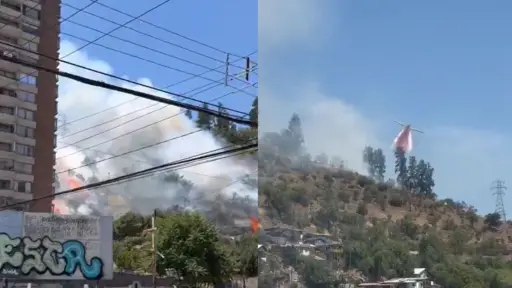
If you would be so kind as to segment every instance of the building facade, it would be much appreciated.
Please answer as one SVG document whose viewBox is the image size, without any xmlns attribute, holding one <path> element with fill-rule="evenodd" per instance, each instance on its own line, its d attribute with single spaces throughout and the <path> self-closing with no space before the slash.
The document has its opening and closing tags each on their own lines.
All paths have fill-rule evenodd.
<svg viewBox="0 0 512 288">
<path fill-rule="evenodd" d="M 55 162 L 57 98 L 57 77 L 53 74 L 39 71 L 17 64 L 0 60 L 0 206 L 49 195 L 54 194 L 54 166 Z M 56 70 L 59 64 L 55 61 L 20 49 L 25 49 L 58 59 L 59 37 L 60 0 L 0 0 L 0 51 L 3 55 Z M 37 212 L 51 212 L 51 198 L 24 205 L 15 208 Z M 13 45 L 21 48 L 16 49 Z"/>
</svg>

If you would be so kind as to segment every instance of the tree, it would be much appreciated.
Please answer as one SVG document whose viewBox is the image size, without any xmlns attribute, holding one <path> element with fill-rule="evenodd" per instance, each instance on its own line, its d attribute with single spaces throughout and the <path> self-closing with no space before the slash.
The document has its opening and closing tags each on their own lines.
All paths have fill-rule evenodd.
<svg viewBox="0 0 512 288">
<path fill-rule="evenodd" d="M 384 176 L 386 172 L 386 163 L 385 165 L 386 159 L 382 149 L 378 148 L 380 149 L 374 150 L 373 157 L 373 162 L 375 174 L 375 179 L 380 182 L 384 182 Z"/>
<path fill-rule="evenodd" d="M 210 114 L 205 113 L 199 110 L 196 122 L 196 125 L 200 128 L 210 130 L 212 127 L 212 118 Z M 209 107 L 207 103 L 204 103 L 202 107 L 204 109 L 209 109 Z"/>
<path fill-rule="evenodd" d="M 159 259 L 158 268 L 160 275 L 166 274 L 167 270 L 175 273 L 179 279 L 183 279 L 184 284 L 194 287 L 199 283 L 207 283 L 214 286 L 227 283 L 232 277 L 232 272 L 233 264 L 226 251 L 221 247 L 219 237 L 214 226 L 197 213 L 180 213 L 162 218 L 157 218 L 158 234 L 158 244 L 157 248 L 163 257 Z"/>
<path fill-rule="evenodd" d="M 118 218 L 114 223 L 114 227 L 117 238 L 121 238 L 130 237 L 140 236 L 140 235 L 144 229 L 149 228 L 150 224 L 149 218 L 135 213 L 129 212 Z"/>
<path fill-rule="evenodd" d="M 401 149 L 396 149 L 395 152 L 395 174 L 397 175 L 396 179 L 397 183 L 405 187 L 405 183 L 407 179 L 407 160 L 405 156 L 405 152 Z"/>
<path fill-rule="evenodd" d="M 258 120 L 258 98 L 256 97 L 252 103 L 251 109 L 249 113 L 249 120 L 252 121 L 257 122 Z"/>
<path fill-rule="evenodd" d="M 287 129 L 283 131 L 284 147 L 282 147 L 287 154 L 295 156 L 299 156 L 302 152 L 304 143 L 304 138 L 302 130 L 301 121 L 298 115 L 294 113 L 291 118 Z"/>
<path fill-rule="evenodd" d="M 215 128 L 219 134 L 223 135 L 223 134 L 227 133 L 230 127 L 230 123 L 227 119 L 219 117 L 216 117 L 215 126 Z M 218 113 L 221 115 L 228 115 L 227 110 L 226 110 L 221 102 L 219 102 L 218 105 Z"/>
<path fill-rule="evenodd" d="M 259 238 L 257 234 L 244 234 L 241 238 L 237 243 L 236 248 L 236 259 L 238 260 L 237 264 L 236 262 L 239 273 L 243 276 L 243 287 L 246 288 L 245 279 L 251 277 L 258 277 L 258 254 L 257 247 Z"/>
<path fill-rule="evenodd" d="M 486 215 L 484 219 L 484 223 L 488 226 L 488 228 L 495 230 L 502 225 L 502 221 L 501 216 L 499 213 L 490 213 Z"/>
<path fill-rule="evenodd" d="M 374 156 L 374 151 L 372 147 L 368 146 L 364 148 L 363 155 L 363 160 L 365 164 L 367 164 L 368 173 L 370 177 L 374 178 L 375 177 L 375 173 Z"/>
<path fill-rule="evenodd" d="M 190 109 L 186 109 L 185 114 L 185 115 L 188 119 L 192 119 L 193 118 L 192 115 L 192 111 Z"/>
<path fill-rule="evenodd" d="M 366 146 L 363 152 L 363 160 L 367 167 L 369 176 L 374 179 L 380 182 L 384 182 L 384 175 L 386 171 L 386 167 L 385 162 L 386 160 L 382 149 L 375 149 L 370 146 Z"/>
<path fill-rule="evenodd" d="M 416 189 L 418 185 L 417 185 L 419 181 L 418 176 L 417 161 L 415 157 L 416 156 L 410 156 L 409 158 L 407 170 L 407 176 L 405 182 L 405 187 L 408 189 L 412 191 Z"/>
<path fill-rule="evenodd" d="M 431 198 L 431 197 L 435 196 L 433 192 L 433 187 L 436 185 L 433 178 L 434 168 L 430 166 L 430 163 L 423 161 L 425 160 L 420 160 L 417 165 L 416 170 L 416 184 L 417 192 L 423 197 L 427 197 Z"/>
</svg>

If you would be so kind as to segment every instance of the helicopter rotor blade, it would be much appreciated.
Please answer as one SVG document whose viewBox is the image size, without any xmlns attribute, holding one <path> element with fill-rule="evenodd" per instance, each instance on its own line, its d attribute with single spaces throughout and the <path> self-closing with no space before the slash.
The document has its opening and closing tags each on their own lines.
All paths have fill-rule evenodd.
<svg viewBox="0 0 512 288">
<path fill-rule="evenodd" d="M 393 121 L 400 125 L 404 127 L 406 126 L 406 125 L 402 123 L 395 120 Z"/>
</svg>

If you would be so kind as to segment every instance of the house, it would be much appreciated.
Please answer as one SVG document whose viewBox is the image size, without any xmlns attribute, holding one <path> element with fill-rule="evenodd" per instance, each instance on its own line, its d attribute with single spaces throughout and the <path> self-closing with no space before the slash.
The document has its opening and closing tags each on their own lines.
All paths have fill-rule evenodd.
<svg viewBox="0 0 512 288">
<path fill-rule="evenodd" d="M 413 268 L 413 277 L 405 278 L 396 278 L 374 283 L 363 283 L 359 284 L 359 287 L 373 287 L 377 288 L 381 287 L 392 288 L 436 288 L 441 287 L 428 279 L 430 278 L 425 268 Z"/>
</svg>

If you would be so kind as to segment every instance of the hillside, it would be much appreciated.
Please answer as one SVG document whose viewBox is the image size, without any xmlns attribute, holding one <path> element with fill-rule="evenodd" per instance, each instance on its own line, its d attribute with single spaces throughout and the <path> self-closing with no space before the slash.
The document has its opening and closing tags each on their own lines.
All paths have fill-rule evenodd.
<svg viewBox="0 0 512 288">
<path fill-rule="evenodd" d="M 264 275 L 264 281 L 288 282 L 290 267 L 298 274 L 299 282 L 307 287 L 334 287 L 337 282 L 356 282 L 410 276 L 413 267 L 424 267 L 429 271 L 435 282 L 449 288 L 472 287 L 502 287 L 506 284 L 512 284 L 512 226 L 508 223 L 503 223 L 499 214 L 478 215 L 476 209 L 464 203 L 448 199 L 439 199 L 434 192 L 435 182 L 434 170 L 427 161 L 406 159 L 404 155 L 397 155 L 395 168 L 397 179 L 384 182 L 375 161 L 378 157 L 368 157 L 368 151 L 360 151 L 369 165 L 369 173 L 372 177 L 361 175 L 344 169 L 341 161 L 334 158 L 329 162 L 326 155 L 320 155 L 313 161 L 304 149 L 299 116 L 294 115 L 288 128 L 279 133 L 268 133 L 260 140 L 259 193 L 260 221 L 267 233 L 263 240 L 269 248 L 264 253 L 267 261 L 260 266 L 261 271 L 282 271 Z M 283 243 L 298 243 L 301 233 L 305 244 L 307 238 L 321 238 L 331 244 L 315 248 L 313 253 L 316 257 L 298 255 L 298 249 L 286 247 Z M 381 166 L 385 166 L 385 159 L 381 159 Z"/>
</svg>

